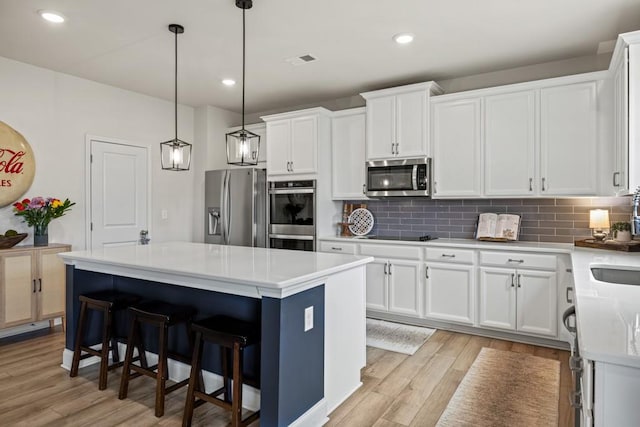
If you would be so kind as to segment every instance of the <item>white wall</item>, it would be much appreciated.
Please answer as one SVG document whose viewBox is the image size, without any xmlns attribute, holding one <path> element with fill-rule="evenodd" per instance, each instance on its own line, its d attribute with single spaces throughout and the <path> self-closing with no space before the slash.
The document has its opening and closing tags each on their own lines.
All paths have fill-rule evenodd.
<svg viewBox="0 0 640 427">
<path fill-rule="evenodd" d="M 198 172 L 194 168 L 187 172 L 162 171 L 160 165 L 159 143 L 170 139 L 174 136 L 173 102 L 151 97 L 63 74 L 0 57 L 0 119 L 22 134 L 33 148 L 36 160 L 36 172 L 34 182 L 24 197 L 47 196 L 70 199 L 77 203 L 68 214 L 52 222 L 49 227 L 49 242 L 71 243 L 76 250 L 85 248 L 85 187 L 88 183 L 85 167 L 85 138 L 86 134 L 121 139 L 151 147 L 151 212 L 150 237 L 152 241 L 191 240 L 194 235 L 194 178 Z M 196 160 L 201 154 L 204 143 L 194 140 L 194 108 L 179 106 L 178 138 L 194 144 L 193 151 Z M 30 236 L 24 243 L 31 244 L 32 231 L 12 213 L 12 207 L 0 208 L 0 233 L 11 227 L 21 232 L 29 232 Z M 168 219 L 163 221 L 159 215 L 162 209 L 168 210 Z"/>
</svg>

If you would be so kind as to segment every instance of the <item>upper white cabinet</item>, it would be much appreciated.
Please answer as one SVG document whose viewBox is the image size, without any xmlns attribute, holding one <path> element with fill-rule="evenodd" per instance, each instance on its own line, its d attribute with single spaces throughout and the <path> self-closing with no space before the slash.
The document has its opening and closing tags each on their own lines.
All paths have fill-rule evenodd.
<svg viewBox="0 0 640 427">
<path fill-rule="evenodd" d="M 615 48 L 609 70 L 612 74 L 614 89 L 614 149 L 613 174 L 609 181 L 615 194 L 621 195 L 632 194 L 640 185 L 640 142 L 640 91 L 640 31 L 620 34 Z"/>
<path fill-rule="evenodd" d="M 535 170 L 536 136 L 536 91 L 529 90 L 485 97 L 485 119 L 484 170 L 485 196 L 519 196 L 523 194 L 533 194 L 537 185 Z"/>
<path fill-rule="evenodd" d="M 428 134 L 429 96 L 443 92 L 435 82 L 422 83 L 364 93 L 360 94 L 366 99 L 366 160 L 398 158 L 425 157 L 429 156 Z"/>
<path fill-rule="evenodd" d="M 266 136 L 269 142 L 267 146 L 267 173 L 269 178 L 295 177 L 296 179 L 313 178 L 318 171 L 318 144 L 324 144 L 328 145 L 330 136 L 328 130 L 330 119 L 330 112 L 322 107 L 305 110 L 262 117 L 266 124 Z"/>
<path fill-rule="evenodd" d="M 597 195 L 597 167 L 596 163 L 597 125 L 597 82 L 590 82 L 566 85 L 540 89 L 540 195 Z"/>
<path fill-rule="evenodd" d="M 447 101 L 441 102 L 436 97 L 432 103 L 433 161 L 433 191 L 434 197 L 480 197 L 481 191 L 481 98 L 476 98 Z"/>
<path fill-rule="evenodd" d="M 245 125 L 245 129 L 251 132 L 260 136 L 260 144 L 258 156 L 258 166 L 266 167 L 267 157 L 267 151 L 266 128 L 266 124 L 264 123 L 260 123 Z M 241 129 L 241 126 L 238 126 L 227 129 L 226 133 L 234 132 Z M 229 168 L 239 168 L 242 166 L 228 165 Z"/>
<path fill-rule="evenodd" d="M 366 187 L 365 146 L 365 125 L 366 121 L 365 108 L 356 108 L 335 112 L 332 121 L 332 133 L 331 137 L 332 149 L 332 199 L 337 200 L 347 200 L 368 199 L 365 195 Z"/>
</svg>

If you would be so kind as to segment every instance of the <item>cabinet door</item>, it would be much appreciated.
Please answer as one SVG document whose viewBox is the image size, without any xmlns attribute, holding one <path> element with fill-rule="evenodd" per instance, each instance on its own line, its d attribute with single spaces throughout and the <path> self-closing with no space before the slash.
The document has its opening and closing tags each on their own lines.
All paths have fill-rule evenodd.
<svg viewBox="0 0 640 427">
<path fill-rule="evenodd" d="M 38 252 L 38 272 L 37 276 L 38 285 L 39 310 L 38 320 L 56 317 L 64 316 L 65 310 L 66 269 L 64 264 L 57 254 L 69 250 L 69 248 L 62 249 L 45 249 Z"/>
<path fill-rule="evenodd" d="M 426 268 L 426 278 L 425 317 L 441 320 L 452 321 L 472 325 L 474 324 L 474 307 L 475 303 L 474 292 L 475 287 L 474 274 L 474 267 L 470 265 L 460 265 L 441 263 L 427 263 Z"/>
<path fill-rule="evenodd" d="M 388 307 L 387 288 L 387 260 L 383 261 L 375 261 L 366 265 L 366 303 L 367 309 L 382 311 L 387 311 Z"/>
<path fill-rule="evenodd" d="M 332 198 L 349 200 L 358 199 L 366 199 L 365 189 L 365 127 L 366 117 L 364 112 L 334 117 L 332 121 Z"/>
<path fill-rule="evenodd" d="M 427 119 L 426 115 L 427 107 L 427 95 L 426 91 L 419 91 L 408 93 L 400 94 L 396 96 L 396 129 L 397 157 L 428 157 L 427 136 Z"/>
<path fill-rule="evenodd" d="M 421 297 L 420 265 L 418 262 L 390 260 L 388 270 L 389 294 L 389 312 L 414 316 L 421 316 L 421 311 L 420 303 Z"/>
<path fill-rule="evenodd" d="M 396 118 L 395 96 L 389 96 L 366 100 L 366 156 L 367 160 L 378 159 L 387 159 L 393 156 L 394 150 L 392 144 L 396 144 L 396 131 L 395 116 Z"/>
<path fill-rule="evenodd" d="M 485 97 L 485 115 L 484 119 L 485 127 L 484 156 L 485 196 L 513 196 L 534 195 L 537 184 L 534 173 L 535 161 L 535 91 L 529 91 Z"/>
<path fill-rule="evenodd" d="M 290 160 L 290 145 L 291 137 L 290 120 L 282 120 L 267 123 L 267 127 L 266 134 L 269 140 L 267 147 L 267 170 L 269 175 L 286 175 L 290 173 L 288 167 Z"/>
<path fill-rule="evenodd" d="M 317 169 L 316 157 L 317 147 L 318 121 L 316 116 L 302 117 L 291 119 L 291 152 L 292 172 L 300 174 L 307 173 L 315 173 Z"/>
<path fill-rule="evenodd" d="M 517 270 L 517 331 L 549 336 L 557 337 L 557 294 L 556 273 L 525 270 Z"/>
<path fill-rule="evenodd" d="M 433 147 L 434 197 L 472 197 L 481 195 L 481 162 L 480 153 L 481 135 L 480 112 L 480 99 L 463 100 L 437 103 L 432 105 L 433 111 Z"/>
<path fill-rule="evenodd" d="M 0 288 L 1 292 L 0 299 L 2 303 L 2 313 L 0 313 L 0 326 L 7 327 L 31 322 L 36 320 L 37 315 L 36 302 L 36 285 L 33 279 L 35 267 L 35 259 L 32 251 L 15 252 L 0 256 L 1 273 L 0 280 Z"/>
<path fill-rule="evenodd" d="M 621 62 L 615 72 L 614 77 L 614 164 L 613 175 L 611 180 L 614 191 L 618 194 L 626 194 L 629 189 L 628 171 L 629 139 L 629 115 L 628 104 L 629 100 L 628 83 L 628 48 L 626 48 Z"/>
<path fill-rule="evenodd" d="M 485 327 L 510 330 L 516 330 L 516 309 L 515 270 L 509 269 L 501 269 L 485 268 L 480 268 L 479 311 L 479 325 Z"/>
<path fill-rule="evenodd" d="M 541 179 L 540 195 L 595 195 L 597 190 L 596 185 L 597 170 L 596 159 L 597 129 L 597 113 L 596 82 L 584 83 L 541 89 L 540 94 L 540 124 L 541 134 L 540 138 L 541 148 L 540 173 Z"/>
</svg>

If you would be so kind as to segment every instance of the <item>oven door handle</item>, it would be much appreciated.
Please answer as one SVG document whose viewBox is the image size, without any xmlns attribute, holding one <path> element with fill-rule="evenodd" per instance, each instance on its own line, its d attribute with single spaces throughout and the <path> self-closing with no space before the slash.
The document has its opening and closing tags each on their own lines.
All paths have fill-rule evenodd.
<svg viewBox="0 0 640 427">
<path fill-rule="evenodd" d="M 269 194 L 312 194 L 316 191 L 315 190 L 314 188 L 297 188 L 293 189 L 269 189 Z"/>
<path fill-rule="evenodd" d="M 300 240 L 314 240 L 315 236 L 309 235 L 296 235 L 274 234 L 269 234 L 270 239 L 271 238 L 279 239 Z"/>
<path fill-rule="evenodd" d="M 569 318 L 572 317 L 576 318 L 575 306 L 571 306 L 563 313 L 562 320 L 565 327 L 570 333 L 576 333 L 577 329 L 576 330 L 576 326 L 571 326 L 569 323 Z"/>
</svg>

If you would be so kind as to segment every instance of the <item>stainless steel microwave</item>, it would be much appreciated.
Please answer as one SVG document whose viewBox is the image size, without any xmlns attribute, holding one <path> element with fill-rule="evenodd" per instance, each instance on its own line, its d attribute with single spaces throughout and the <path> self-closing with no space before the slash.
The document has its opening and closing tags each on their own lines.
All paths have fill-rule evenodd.
<svg viewBox="0 0 640 427">
<path fill-rule="evenodd" d="M 375 161 L 370 161 L 366 163 L 367 177 L 367 188 L 366 195 L 370 197 L 393 197 L 397 196 L 420 197 L 430 197 L 432 176 L 430 158 L 415 158 L 413 159 L 399 159 Z"/>
</svg>

